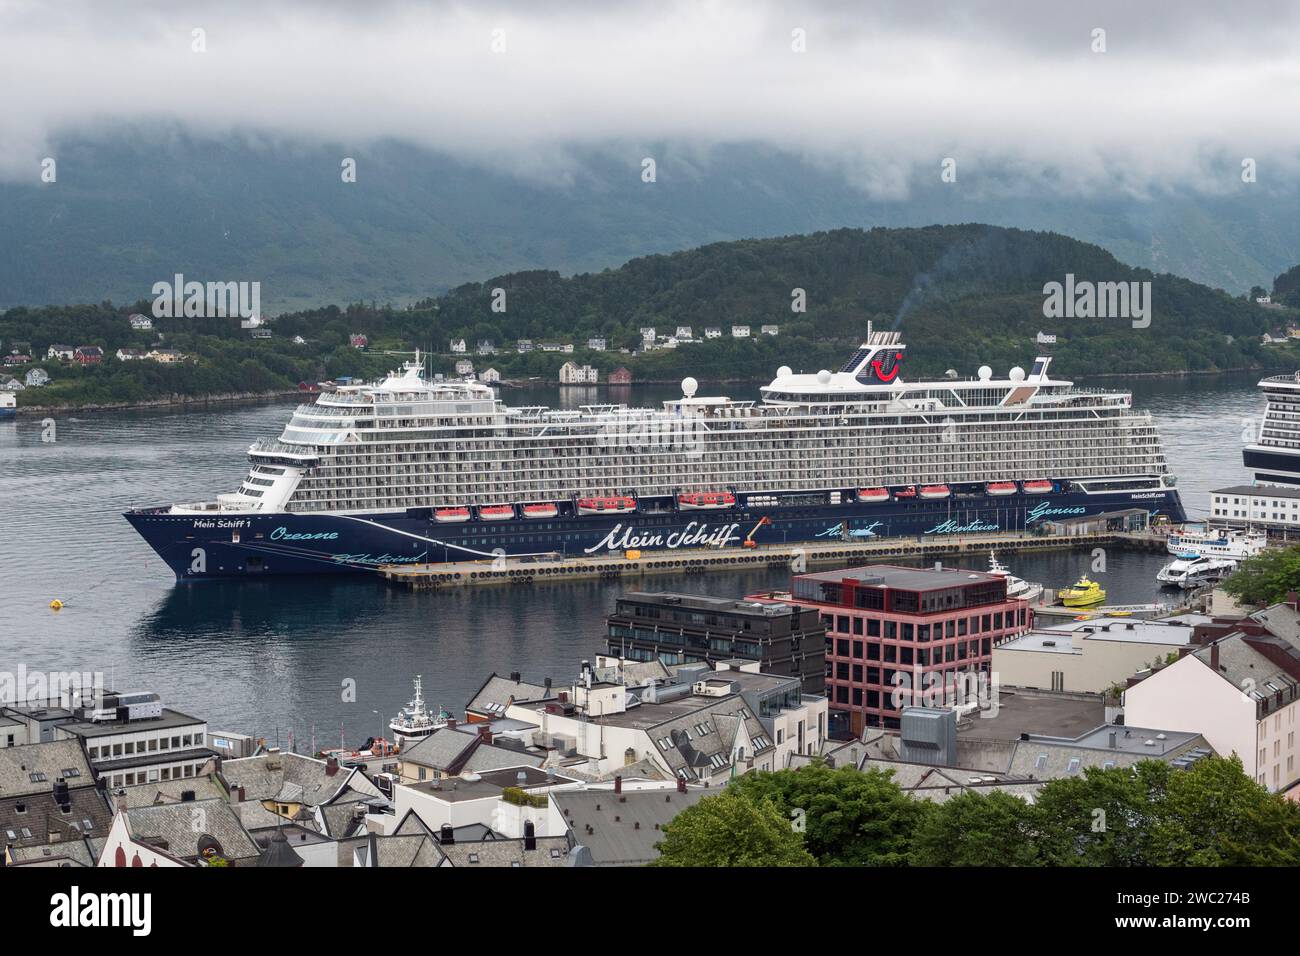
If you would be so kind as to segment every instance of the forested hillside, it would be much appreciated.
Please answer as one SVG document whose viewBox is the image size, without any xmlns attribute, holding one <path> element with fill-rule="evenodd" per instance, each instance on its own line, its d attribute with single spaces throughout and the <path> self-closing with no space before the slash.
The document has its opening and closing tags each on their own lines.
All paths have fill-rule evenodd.
<svg viewBox="0 0 1300 956">
<path fill-rule="evenodd" d="M 379 374 L 401 361 L 389 352 L 432 349 L 430 371 L 451 372 L 450 339 L 491 340 L 504 351 L 492 357 L 469 356 L 480 371 L 491 365 L 507 377 L 541 376 L 553 381 L 560 364 L 569 359 L 594 363 L 604 373 L 625 364 L 639 380 L 714 379 L 767 380 L 781 363 L 808 371 L 837 366 L 872 321 L 878 329 L 898 325 L 910 347 L 908 375 L 940 375 L 949 367 L 966 376 L 984 361 L 998 369 L 1032 360 L 1037 332 L 1055 333 L 1058 372 L 1075 375 L 1201 371 L 1294 364 L 1290 346 L 1264 346 L 1262 334 L 1283 329 L 1297 314 L 1293 309 L 1268 309 L 1182 278 L 1127 267 L 1101 248 L 1059 235 L 975 225 L 839 231 L 715 244 L 686 252 L 637 258 L 619 268 L 565 278 L 550 271 L 525 271 L 469 284 L 406 308 L 361 304 L 288 313 L 274 319 L 271 339 L 252 340 L 234 319 L 156 319 L 154 332 L 132 331 L 124 318 L 131 311 L 149 312 L 151 303 L 12 309 L 0 316 L 0 352 L 16 341 L 30 344 L 38 356 L 53 342 L 101 345 L 110 356 L 117 348 L 162 345 L 184 351 L 196 360 L 175 366 L 113 361 L 84 370 L 47 362 L 54 384 L 23 396 L 24 403 L 138 401 L 169 394 L 194 395 L 286 388 L 327 376 Z M 1151 282 L 1150 327 L 1134 329 L 1127 319 L 1046 319 L 1043 310 L 1045 282 L 1063 282 L 1069 273 L 1079 282 Z M 723 328 L 722 339 L 636 355 L 642 326 L 670 332 L 682 325 Z M 575 354 L 515 352 L 519 338 L 575 343 Z M 734 324 L 751 326 L 754 338 L 734 341 L 728 332 Z M 586 353 L 589 337 L 605 337 L 611 351 Z M 369 337 L 366 352 L 348 346 L 353 332 Z M 794 290 L 803 290 L 807 311 L 792 311 Z M 779 325 L 778 337 L 757 335 L 763 324 Z"/>
</svg>

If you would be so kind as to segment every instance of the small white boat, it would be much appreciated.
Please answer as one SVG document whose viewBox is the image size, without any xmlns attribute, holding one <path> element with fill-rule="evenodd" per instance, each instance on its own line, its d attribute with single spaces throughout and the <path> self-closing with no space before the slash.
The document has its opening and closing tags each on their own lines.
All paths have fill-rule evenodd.
<svg viewBox="0 0 1300 956">
<path fill-rule="evenodd" d="M 1156 580 L 1164 586 L 1177 587 L 1187 590 L 1218 581 L 1234 572 L 1239 564 L 1236 560 L 1227 558 L 1217 558 L 1193 554 L 1184 554 L 1163 567 L 1156 575 Z"/>
<path fill-rule="evenodd" d="M 417 675 L 414 681 L 414 697 L 389 724 L 390 729 L 394 735 L 394 743 L 403 748 L 447 726 L 450 715 L 440 708 L 436 716 L 427 710 L 423 701 L 421 676 Z"/>
<path fill-rule="evenodd" d="M 1043 584 L 1028 582 L 1010 573 L 1009 569 L 1004 566 L 997 560 L 995 552 L 990 551 L 990 563 L 988 573 L 1005 578 L 1007 583 L 1007 597 L 1012 598 L 1018 598 L 1033 602 L 1041 597 L 1044 589 Z"/>
<path fill-rule="evenodd" d="M 1208 530 L 1203 531 L 1183 532 L 1169 536 L 1166 549 L 1175 556 L 1194 555 L 1240 560 L 1260 554 L 1267 546 L 1267 534 L 1262 531 L 1247 531 L 1231 529 Z"/>
</svg>

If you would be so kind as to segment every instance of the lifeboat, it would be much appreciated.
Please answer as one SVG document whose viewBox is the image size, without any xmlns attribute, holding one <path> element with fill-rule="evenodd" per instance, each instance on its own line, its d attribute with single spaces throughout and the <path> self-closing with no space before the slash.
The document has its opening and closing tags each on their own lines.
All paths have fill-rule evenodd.
<svg viewBox="0 0 1300 956">
<path fill-rule="evenodd" d="M 553 503 L 540 503 L 538 504 L 527 504 L 523 506 L 523 513 L 525 518 L 533 519 L 548 518 L 555 518 L 558 514 L 558 507 Z"/>
<path fill-rule="evenodd" d="M 939 499 L 948 497 L 951 494 L 948 485 L 936 485 L 922 486 L 919 492 L 920 497 L 924 499 Z"/>
<path fill-rule="evenodd" d="M 456 523 L 468 521 L 471 516 L 469 508 L 464 507 L 435 508 L 434 516 L 436 521 L 442 523 Z"/>
<path fill-rule="evenodd" d="M 915 486 L 908 486 L 894 493 L 894 498 L 915 498 L 917 495 L 917 490 Z"/>
<path fill-rule="evenodd" d="M 884 488 L 879 487 L 875 488 L 859 489 L 857 493 L 857 500 L 862 503 L 876 503 L 888 501 L 890 497 L 888 490 Z"/>
<path fill-rule="evenodd" d="M 587 498 L 578 499 L 577 508 L 579 514 L 600 514 L 633 512 L 636 508 L 636 502 L 631 496 L 617 496 L 613 497 Z"/>
<path fill-rule="evenodd" d="M 1017 490 L 1017 484 L 1013 481 L 1003 481 L 1001 482 L 992 482 L 987 484 L 986 489 L 987 494 L 991 496 L 1005 496 L 1015 494 Z"/>
<path fill-rule="evenodd" d="M 1026 494 L 1047 494 L 1053 492 L 1053 482 L 1046 480 L 1033 480 L 1023 482 L 1022 487 Z"/>
<path fill-rule="evenodd" d="M 735 495 L 729 492 L 700 492 L 694 493 L 679 494 L 677 499 L 680 508 L 684 510 L 715 509 L 733 507 L 736 502 Z"/>
<path fill-rule="evenodd" d="M 509 520 L 515 516 L 514 508 L 510 505 L 490 505 L 486 506 L 480 506 L 478 510 L 480 519 L 486 521 L 494 521 Z"/>
</svg>

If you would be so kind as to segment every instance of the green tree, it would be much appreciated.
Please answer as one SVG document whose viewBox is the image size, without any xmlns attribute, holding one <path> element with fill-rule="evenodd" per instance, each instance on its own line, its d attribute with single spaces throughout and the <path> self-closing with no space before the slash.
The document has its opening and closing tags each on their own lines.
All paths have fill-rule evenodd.
<svg viewBox="0 0 1300 956">
<path fill-rule="evenodd" d="M 797 817 L 805 829 L 804 843 L 821 865 L 886 866 L 906 865 L 913 831 L 925 815 L 934 808 L 929 803 L 908 798 L 892 780 L 892 771 L 859 771 L 852 767 L 832 769 L 822 762 L 796 769 L 745 774 L 730 786 L 755 802 L 771 800 L 788 819 Z"/>
<path fill-rule="evenodd" d="M 1082 776 L 1049 781 L 1035 799 L 1041 830 L 1038 841 L 1040 857 L 1045 866 L 1134 866 L 1153 865 L 1152 833 L 1173 769 L 1163 761 L 1143 761 L 1130 768 L 1086 768 Z"/>
<path fill-rule="evenodd" d="M 1240 760 L 1236 757 L 1202 759 L 1185 772 L 1170 772 L 1166 794 L 1157 809 L 1151 840 L 1151 864 L 1164 866 L 1300 866 L 1300 805 L 1271 793 L 1244 774 Z"/>
<path fill-rule="evenodd" d="M 1243 561 L 1238 568 L 1222 585 L 1225 591 L 1241 603 L 1249 605 L 1268 605 L 1283 601 L 1288 591 L 1300 589 L 1300 546 L 1293 547 L 1268 549 L 1257 555 Z"/>
<path fill-rule="evenodd" d="M 1039 828 L 1039 814 L 1036 807 L 1017 797 L 1000 791 L 985 793 L 967 791 L 941 804 L 923 819 L 915 834 L 912 863 L 921 866 L 1027 866 L 1042 865 L 1036 841 Z"/>
<path fill-rule="evenodd" d="M 791 867 L 816 866 L 816 861 L 805 848 L 801 837 L 772 800 L 757 801 L 731 787 L 714 796 L 707 797 L 677 815 L 665 828 L 665 838 L 656 845 L 662 855 L 651 865 L 689 867 Z"/>
</svg>

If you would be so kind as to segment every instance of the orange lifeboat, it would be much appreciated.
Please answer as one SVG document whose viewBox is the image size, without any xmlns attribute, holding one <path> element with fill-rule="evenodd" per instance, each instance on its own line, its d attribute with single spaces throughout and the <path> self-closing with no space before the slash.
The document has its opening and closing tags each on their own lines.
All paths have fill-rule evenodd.
<svg viewBox="0 0 1300 956">
<path fill-rule="evenodd" d="M 680 508 L 684 510 L 691 510 L 714 509 L 733 507 L 736 502 L 735 495 L 729 492 L 700 492 L 696 493 L 687 493 L 678 495 L 678 503 Z"/>
<path fill-rule="evenodd" d="M 857 500 L 862 503 L 878 503 L 890 500 L 890 494 L 886 488 L 880 487 L 875 488 L 859 489 L 857 493 Z"/>
<path fill-rule="evenodd" d="M 1017 484 L 1013 481 L 1003 481 L 999 482 L 992 482 L 986 485 L 987 494 L 991 496 L 1005 496 L 1015 494 L 1017 490 Z"/>
<path fill-rule="evenodd" d="M 602 497 L 580 498 L 577 503 L 578 514 L 592 514 L 625 513 L 634 511 L 636 507 L 635 500 L 629 496 L 616 496 L 612 497 Z"/>
<path fill-rule="evenodd" d="M 1047 494 L 1053 492 L 1053 483 L 1048 480 L 1033 480 L 1023 482 L 1022 486 L 1025 494 Z"/>
<path fill-rule="evenodd" d="M 509 520 L 515 516 L 515 512 L 513 506 L 509 505 L 488 505 L 479 507 L 479 516 L 481 520 L 488 521 L 494 521 Z"/>
<path fill-rule="evenodd" d="M 939 484 L 941 485 L 934 485 L 922 486 L 919 493 L 920 497 L 924 499 L 939 499 L 948 497 L 951 491 L 947 485 Z"/>
<path fill-rule="evenodd" d="M 553 503 L 538 503 L 536 504 L 527 504 L 523 506 L 523 513 L 525 518 L 533 519 L 548 518 L 552 518 L 558 516 L 558 507 Z"/>
<path fill-rule="evenodd" d="M 434 516 L 436 521 L 443 523 L 456 523 L 468 521 L 471 516 L 469 508 L 464 507 L 435 508 Z"/>
</svg>

